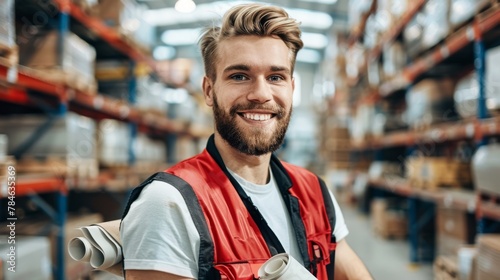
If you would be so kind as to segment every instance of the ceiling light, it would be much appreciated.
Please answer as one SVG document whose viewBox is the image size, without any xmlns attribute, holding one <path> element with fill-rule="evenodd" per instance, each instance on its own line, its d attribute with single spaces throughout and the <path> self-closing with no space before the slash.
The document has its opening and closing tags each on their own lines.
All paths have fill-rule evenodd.
<svg viewBox="0 0 500 280">
<path fill-rule="evenodd" d="M 303 49 L 298 52 L 296 60 L 301 62 L 310 63 L 319 63 L 321 60 L 321 54 L 318 52 L 320 51 L 309 49 Z"/>
<path fill-rule="evenodd" d="M 164 92 L 163 93 L 163 100 L 168 103 L 173 104 L 181 104 L 187 101 L 189 94 L 187 90 L 183 88 L 179 88 L 175 89 L 171 88 L 165 88 Z"/>
<path fill-rule="evenodd" d="M 303 32 L 301 36 L 301 40 L 302 39 L 304 43 L 304 47 L 309 48 L 318 49 L 322 49 L 326 47 L 328 43 L 328 40 L 326 36 L 322 34 L 316 33 Z"/>
<path fill-rule="evenodd" d="M 249 1 L 216 1 L 210 3 L 198 5 L 194 11 L 188 16 L 179 13 L 172 8 L 146 10 L 144 16 L 145 21 L 152 25 L 161 26 L 175 25 L 185 23 L 184 24 L 208 21 L 219 21 L 224 13 L 233 6 L 238 4 L 249 3 Z M 301 27 L 305 28 L 326 29 L 330 28 L 333 23 L 332 17 L 327 13 L 301 9 L 289 9 L 285 9 L 291 17 L 301 22 Z M 180 2 L 189 0 L 177 0 Z"/>
<path fill-rule="evenodd" d="M 194 1 L 190 0 L 178 0 L 175 5 L 175 10 L 182 13 L 189 13 L 193 12 L 196 8 L 196 5 Z"/>
<path fill-rule="evenodd" d="M 201 33 L 201 28 L 194 28 L 192 29 L 174 29 L 165 31 L 161 36 L 161 39 L 165 44 L 173 46 L 190 45 L 196 44 L 198 40 Z"/>
<path fill-rule="evenodd" d="M 153 51 L 153 57 L 157 60 L 167 60 L 171 59 L 176 56 L 176 51 L 174 47 L 168 46 L 157 46 Z"/>
</svg>

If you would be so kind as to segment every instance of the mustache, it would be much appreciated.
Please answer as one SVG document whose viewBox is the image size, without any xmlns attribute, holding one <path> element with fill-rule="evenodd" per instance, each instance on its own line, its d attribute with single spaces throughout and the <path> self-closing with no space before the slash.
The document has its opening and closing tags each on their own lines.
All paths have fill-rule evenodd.
<svg viewBox="0 0 500 280">
<path fill-rule="evenodd" d="M 286 112 L 285 108 L 281 107 L 283 106 L 275 105 L 275 106 L 268 104 L 249 103 L 247 104 L 237 104 L 230 108 L 230 114 L 231 116 L 236 115 L 238 111 L 247 110 L 264 110 L 274 112 L 272 113 L 276 115 L 276 117 L 281 118 L 285 116 Z"/>
</svg>

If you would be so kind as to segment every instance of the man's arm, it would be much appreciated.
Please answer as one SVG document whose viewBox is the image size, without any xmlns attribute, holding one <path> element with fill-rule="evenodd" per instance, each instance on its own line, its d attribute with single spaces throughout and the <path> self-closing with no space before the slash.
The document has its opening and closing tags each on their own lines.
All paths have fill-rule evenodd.
<svg viewBox="0 0 500 280">
<path fill-rule="evenodd" d="M 335 255 L 335 280 L 368 280 L 373 279 L 365 266 L 361 260 L 354 251 L 350 247 L 346 240 L 341 240 L 337 245 Z"/>
<path fill-rule="evenodd" d="M 125 279 L 130 280 L 193 280 L 192 278 L 188 278 L 171 274 L 163 272 L 150 270 L 126 270 L 125 275 L 126 273 L 126 275 Z"/>
</svg>

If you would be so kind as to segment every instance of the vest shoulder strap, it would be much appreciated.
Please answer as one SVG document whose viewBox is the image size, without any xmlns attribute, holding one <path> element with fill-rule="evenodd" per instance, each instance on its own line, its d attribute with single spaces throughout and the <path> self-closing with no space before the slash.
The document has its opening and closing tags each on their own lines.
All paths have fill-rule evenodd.
<svg viewBox="0 0 500 280">
<path fill-rule="evenodd" d="M 200 237 L 200 241 L 198 279 L 202 279 L 206 280 L 211 279 L 212 272 L 214 244 L 204 215 L 197 197 L 191 186 L 185 181 L 179 177 L 169 173 L 163 172 L 158 172 L 151 176 L 134 189 L 130 195 L 122 217 L 122 221 L 130 209 L 131 204 L 138 198 L 144 187 L 155 181 L 161 181 L 169 184 L 178 190 L 183 197 Z"/>
</svg>

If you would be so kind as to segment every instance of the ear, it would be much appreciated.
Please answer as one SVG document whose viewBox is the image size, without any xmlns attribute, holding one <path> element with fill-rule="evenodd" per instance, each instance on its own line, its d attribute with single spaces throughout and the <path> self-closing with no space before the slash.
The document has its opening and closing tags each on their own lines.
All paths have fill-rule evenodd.
<svg viewBox="0 0 500 280">
<path fill-rule="evenodd" d="M 205 102 L 209 107 L 212 107 L 213 105 L 213 83 L 211 79 L 206 76 L 204 76 L 202 85 Z"/>
<path fill-rule="evenodd" d="M 292 86 L 292 94 L 295 90 L 295 79 L 296 78 L 292 77 L 292 82 L 291 80 Z"/>
</svg>

